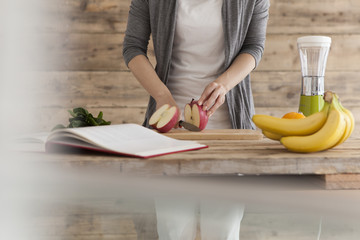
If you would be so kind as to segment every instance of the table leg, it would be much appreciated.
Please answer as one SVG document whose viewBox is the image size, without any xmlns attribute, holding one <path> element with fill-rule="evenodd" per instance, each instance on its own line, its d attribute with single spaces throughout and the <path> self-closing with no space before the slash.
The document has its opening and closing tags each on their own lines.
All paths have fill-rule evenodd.
<svg viewBox="0 0 360 240">
<path fill-rule="evenodd" d="M 328 190 L 350 189 L 360 189 L 360 174 L 327 174 L 322 176 L 325 182 L 325 188 Z"/>
</svg>

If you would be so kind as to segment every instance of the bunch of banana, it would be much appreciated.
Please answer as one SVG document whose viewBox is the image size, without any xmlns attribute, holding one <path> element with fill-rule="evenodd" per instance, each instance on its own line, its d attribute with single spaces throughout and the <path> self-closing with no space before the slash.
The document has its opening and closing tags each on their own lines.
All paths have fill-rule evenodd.
<svg viewBox="0 0 360 240">
<path fill-rule="evenodd" d="M 354 129 L 355 122 L 352 113 L 347 109 L 342 106 L 337 95 L 334 92 L 328 91 L 324 95 L 324 106 L 321 111 L 311 115 L 309 117 L 300 119 L 289 119 L 281 118 L 265 115 L 254 115 L 252 120 L 259 128 L 263 130 L 264 135 L 271 139 L 280 141 L 288 150 L 296 152 L 314 152 L 321 151 L 332 148 L 344 142 L 348 138 L 349 138 Z"/>
</svg>

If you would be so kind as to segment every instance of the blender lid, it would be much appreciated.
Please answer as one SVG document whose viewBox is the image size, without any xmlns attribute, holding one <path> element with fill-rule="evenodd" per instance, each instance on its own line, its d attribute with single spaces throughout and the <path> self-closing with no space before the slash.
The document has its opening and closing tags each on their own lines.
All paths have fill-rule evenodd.
<svg viewBox="0 0 360 240">
<path fill-rule="evenodd" d="M 331 38 L 326 36 L 306 36 L 302 37 L 299 37 L 297 40 L 298 45 L 301 46 L 305 46 L 303 47 L 310 46 L 330 46 L 331 42 Z"/>
</svg>

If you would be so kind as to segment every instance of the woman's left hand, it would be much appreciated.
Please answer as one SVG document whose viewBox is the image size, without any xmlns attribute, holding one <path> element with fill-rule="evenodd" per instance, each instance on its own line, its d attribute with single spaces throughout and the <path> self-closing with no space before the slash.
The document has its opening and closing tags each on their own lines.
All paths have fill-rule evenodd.
<svg viewBox="0 0 360 240">
<path fill-rule="evenodd" d="M 208 111 L 208 116 L 210 117 L 225 101 L 225 94 L 242 81 L 256 66 L 255 62 L 255 58 L 251 55 L 247 53 L 242 53 L 237 56 L 229 68 L 222 74 L 213 82 L 207 85 L 200 98 L 198 101 L 198 105 L 203 105 L 203 109 Z"/>
<path fill-rule="evenodd" d="M 198 101 L 199 106 L 203 105 L 203 110 L 206 111 L 207 109 L 207 115 L 210 117 L 225 101 L 225 96 L 227 92 L 227 90 L 224 85 L 215 81 L 207 85 Z"/>
</svg>

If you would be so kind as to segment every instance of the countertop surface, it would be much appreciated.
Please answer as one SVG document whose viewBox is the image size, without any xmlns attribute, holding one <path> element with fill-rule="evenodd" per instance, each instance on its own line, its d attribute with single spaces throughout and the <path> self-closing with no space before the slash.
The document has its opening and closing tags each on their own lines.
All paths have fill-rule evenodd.
<svg viewBox="0 0 360 240">
<path fill-rule="evenodd" d="M 106 169 L 111 169 L 124 174 L 157 176 L 166 175 L 170 176 L 189 175 L 197 175 L 201 174 L 208 175 L 249 174 L 249 175 L 286 174 L 294 175 L 311 174 L 319 175 L 334 174 L 360 174 L 360 137 L 352 137 L 344 143 L 336 148 L 321 152 L 304 154 L 289 152 L 278 142 L 267 139 L 257 140 L 199 140 L 200 143 L 207 144 L 210 148 L 162 156 L 146 159 L 100 154 L 91 152 L 61 153 L 22 153 L 29 157 L 30 161 L 41 163 L 56 164 L 67 167 L 73 168 L 92 167 Z"/>
</svg>

